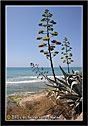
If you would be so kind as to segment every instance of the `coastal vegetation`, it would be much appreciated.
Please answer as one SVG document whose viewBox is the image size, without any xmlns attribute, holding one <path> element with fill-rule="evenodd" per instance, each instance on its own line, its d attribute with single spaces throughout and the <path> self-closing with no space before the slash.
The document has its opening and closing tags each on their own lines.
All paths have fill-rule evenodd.
<svg viewBox="0 0 88 126">
<path fill-rule="evenodd" d="M 68 106 L 77 113 L 80 114 L 82 111 L 82 78 L 83 80 L 82 76 L 79 71 L 74 71 L 73 69 L 71 75 L 70 72 L 70 66 L 69 66 L 74 60 L 72 58 L 72 52 L 71 54 L 72 46 L 71 48 L 70 43 L 67 38 L 68 37 L 65 37 L 63 43 L 59 42 L 56 40 L 51 40 L 50 33 L 53 36 L 57 36 L 58 34 L 58 32 L 51 32 L 51 33 L 49 32 L 55 30 L 52 28 L 55 23 L 56 25 L 56 22 L 49 19 L 53 16 L 52 15 L 47 8 L 42 16 L 44 16 L 44 18 L 40 21 L 46 22 L 46 24 L 40 23 L 39 26 L 42 26 L 47 28 L 46 33 L 44 33 L 44 29 L 42 34 L 46 34 L 48 36 L 46 37 L 42 39 L 44 40 L 45 40 L 48 42 L 44 45 L 39 47 L 44 47 L 44 46 L 48 47 L 48 51 L 47 51 L 44 53 L 44 50 L 40 51 L 46 55 L 47 59 L 51 60 L 50 61 L 52 71 L 54 79 L 54 80 L 51 79 L 46 75 L 48 72 L 41 68 L 37 68 L 40 67 L 36 64 L 31 63 L 30 65 L 31 65 L 34 70 L 32 71 L 36 70 L 36 73 L 39 73 L 38 77 L 42 75 L 42 77 L 41 79 L 45 78 L 49 83 L 46 83 L 46 85 L 52 87 L 53 89 L 49 91 L 49 97 L 52 97 L 52 95 L 54 96 L 58 104 L 58 100 L 62 99 L 66 99 L 67 100 L 65 104 Z M 62 72 L 64 77 L 62 77 L 62 79 L 56 77 L 53 65 L 53 60 L 51 59 L 59 53 L 59 51 L 54 51 L 57 44 L 62 46 L 61 50 L 63 51 L 60 51 L 63 56 L 60 58 L 63 59 L 63 63 L 65 63 L 66 62 L 68 70 L 67 74 L 59 64 L 60 69 Z M 52 109 L 57 106 L 59 105 L 57 104 L 50 109 Z M 63 113 L 64 109 L 63 107 L 61 114 Z M 59 111 L 57 110 L 58 111 L 57 115 L 58 115 Z M 41 40 L 42 38 L 41 36 Z"/>
<path fill-rule="evenodd" d="M 82 72 L 72 70 L 71 72 L 70 69 L 70 64 L 74 62 L 74 61 L 72 58 L 73 55 L 71 51 L 72 49 L 71 45 L 70 47 L 70 43 L 67 38 L 68 37 L 65 37 L 63 42 L 60 42 L 54 38 L 58 36 L 58 32 L 56 31 L 54 31 L 54 25 L 58 24 L 53 20 L 52 19 L 53 14 L 50 13 L 48 9 L 46 9 L 42 15 L 43 19 L 42 17 L 41 21 L 38 25 L 39 27 L 43 27 L 45 29 L 40 29 L 38 33 L 39 35 L 40 36 L 36 37 L 36 40 L 41 41 L 43 41 L 43 43 L 41 43 L 37 46 L 40 48 L 40 53 L 44 55 L 50 63 L 51 68 L 53 77 L 53 79 L 51 79 L 48 75 L 49 71 L 44 71 L 46 70 L 42 67 L 38 67 L 40 66 L 38 64 L 30 63 L 31 68 L 32 66 L 32 71 L 36 73 L 38 78 L 40 77 L 41 80 L 45 79 L 46 81 L 45 83 L 49 88 L 39 93 L 37 93 L 31 94 L 26 96 L 22 95 L 8 96 L 7 104 L 7 115 L 18 115 L 19 117 L 26 116 L 23 118 L 18 118 L 19 121 L 19 119 L 22 120 L 75 120 L 81 113 L 82 115 L 82 103 L 83 99 L 82 92 L 82 83 L 83 79 Z M 59 60 L 63 60 L 63 64 L 67 63 L 66 64 L 67 68 L 67 72 L 64 70 L 62 66 L 58 64 L 58 66 L 61 71 L 63 75 L 63 77 L 57 77 L 54 69 L 53 58 L 59 54 L 61 56 Z M 58 50 L 55 48 L 58 46 L 62 47 L 60 51 L 60 49 Z M 10 120 L 18 120 L 14 118 Z M 29 117 L 31 118 L 24 118 L 26 117 L 30 116 Z M 81 119 L 82 121 L 82 116 Z"/>
</svg>

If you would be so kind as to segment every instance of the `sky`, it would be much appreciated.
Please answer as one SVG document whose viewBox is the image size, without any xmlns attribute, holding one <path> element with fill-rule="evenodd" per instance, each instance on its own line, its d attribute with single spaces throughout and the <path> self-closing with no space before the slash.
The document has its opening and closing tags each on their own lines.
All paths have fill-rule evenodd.
<svg viewBox="0 0 88 126">
<path fill-rule="evenodd" d="M 42 15 L 44 13 L 45 9 L 49 9 L 50 13 L 54 14 L 53 15 L 51 19 L 56 21 L 57 24 L 54 25 L 54 31 L 56 31 L 58 32 L 58 36 L 53 38 L 63 43 L 64 36 L 65 37 L 67 37 L 70 44 L 72 48 L 72 52 L 73 56 L 72 59 L 75 61 L 69 66 L 74 67 L 82 67 L 82 56 L 83 50 L 82 52 L 83 46 L 82 47 L 83 39 L 83 31 L 82 26 L 83 22 L 82 13 L 82 6 L 6 6 L 6 67 L 29 67 L 29 64 L 32 62 L 36 64 L 39 64 L 39 66 L 48 67 L 50 67 L 50 63 L 42 53 L 40 53 L 40 49 L 44 49 L 37 46 L 40 44 L 45 42 L 42 40 L 40 41 L 36 40 L 36 37 L 39 36 L 38 31 L 42 29 L 45 30 L 45 28 L 43 27 L 39 27 L 38 24 L 41 23 Z M 57 45 L 56 49 L 60 52 L 53 60 L 54 67 L 58 67 L 60 64 L 62 67 L 66 67 L 67 66 L 65 62 L 64 64 L 60 58 L 62 56 L 61 53 L 61 46 L 59 45 Z"/>
</svg>

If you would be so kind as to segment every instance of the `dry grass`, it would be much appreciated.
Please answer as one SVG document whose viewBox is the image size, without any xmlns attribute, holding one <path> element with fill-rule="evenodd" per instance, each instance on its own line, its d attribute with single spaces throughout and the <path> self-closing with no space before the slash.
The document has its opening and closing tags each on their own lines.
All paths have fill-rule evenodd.
<svg viewBox="0 0 88 126">
<path fill-rule="evenodd" d="M 77 117 L 73 114 L 76 112 L 72 111 L 72 110 L 71 106 L 70 108 L 65 104 L 63 103 L 66 101 L 60 100 L 59 99 L 58 104 L 56 107 L 56 101 L 54 97 L 50 97 L 52 98 L 50 100 L 46 95 L 42 95 L 39 97 L 40 94 L 39 93 L 37 98 L 36 95 L 32 96 L 33 98 L 31 99 L 31 97 L 30 96 L 26 97 L 24 97 L 24 98 L 20 100 L 22 101 L 26 100 L 24 101 L 26 102 L 19 102 L 22 104 L 18 104 L 18 101 L 21 101 L 16 99 L 20 99 L 19 98 L 18 96 L 15 100 L 15 98 L 12 98 L 13 102 L 7 105 L 7 115 L 17 115 L 22 117 L 23 116 L 35 117 L 48 116 L 46 115 L 50 116 L 57 117 L 61 114 L 62 114 L 59 119 L 60 120 L 69 120 L 73 119 L 73 120 Z M 28 100 L 30 99 L 32 100 Z M 16 118 L 15 120 L 17 120 Z M 25 120 L 24 118 L 23 120 Z"/>
</svg>

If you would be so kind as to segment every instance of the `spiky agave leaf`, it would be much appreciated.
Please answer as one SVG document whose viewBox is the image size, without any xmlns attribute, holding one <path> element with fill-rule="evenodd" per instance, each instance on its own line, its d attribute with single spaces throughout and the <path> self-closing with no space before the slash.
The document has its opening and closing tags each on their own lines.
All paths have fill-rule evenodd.
<svg viewBox="0 0 88 126">
<path fill-rule="evenodd" d="M 78 82 L 80 81 L 73 81 L 71 85 L 71 90 L 72 90 L 78 94 L 80 96 L 82 96 L 82 92 L 80 83 Z"/>
<path fill-rule="evenodd" d="M 69 77 L 68 76 L 68 75 L 59 64 L 60 69 L 62 72 L 65 78 Z"/>
<path fill-rule="evenodd" d="M 68 85 L 66 80 L 62 80 L 58 78 L 56 78 L 57 80 L 64 84 L 64 85 L 69 87 L 70 89 L 70 86 Z"/>
<path fill-rule="evenodd" d="M 74 74 L 74 70 L 72 70 L 73 75 Z"/>
<path fill-rule="evenodd" d="M 76 95 L 70 94 L 68 94 L 66 95 L 58 97 L 61 99 L 70 99 L 75 100 L 80 99 L 80 97 Z"/>
</svg>

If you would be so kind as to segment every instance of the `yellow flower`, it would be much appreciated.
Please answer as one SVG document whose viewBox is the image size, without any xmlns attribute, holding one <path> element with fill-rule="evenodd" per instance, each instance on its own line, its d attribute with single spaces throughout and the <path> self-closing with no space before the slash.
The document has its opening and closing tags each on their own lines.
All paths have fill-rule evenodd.
<svg viewBox="0 0 88 126">
<path fill-rule="evenodd" d="M 67 62 L 65 61 L 67 60 L 63 60 L 63 63 Z"/>
<path fill-rule="evenodd" d="M 66 57 L 66 59 L 69 59 L 69 57 Z"/>
<path fill-rule="evenodd" d="M 44 52 L 44 50 L 40 50 L 40 52 Z"/>
<path fill-rule="evenodd" d="M 72 56 L 72 53 L 70 53 L 69 56 Z"/>
<path fill-rule="evenodd" d="M 65 55 L 68 53 L 63 53 Z"/>
<path fill-rule="evenodd" d="M 66 49 L 64 48 L 63 46 L 62 50 Z"/>
<path fill-rule="evenodd" d="M 46 26 L 50 27 L 54 25 L 49 24 Z"/>
<path fill-rule="evenodd" d="M 55 52 L 53 55 L 54 56 L 56 56 Z"/>
<path fill-rule="evenodd" d="M 53 35 L 57 36 L 58 34 L 58 32 L 54 32 L 50 34 Z"/>
<path fill-rule="evenodd" d="M 44 32 L 44 30 L 39 30 L 38 34 L 39 33 L 40 34 Z"/>
<path fill-rule="evenodd" d="M 74 60 L 71 60 L 71 62 L 74 62 Z"/>
<path fill-rule="evenodd" d="M 63 59 L 63 57 L 60 58 Z"/>
<path fill-rule="evenodd" d="M 44 18 L 42 19 L 41 20 L 41 21 L 45 21 L 45 18 Z"/>
<path fill-rule="evenodd" d="M 51 19 L 50 23 L 56 24 L 56 22 L 52 20 Z"/>
<path fill-rule="evenodd" d="M 53 52 L 57 54 L 60 52 L 58 51 Z"/>
<path fill-rule="evenodd" d="M 44 37 L 43 40 L 49 40 L 51 38 L 49 37 Z"/>
<path fill-rule="evenodd" d="M 44 54 L 48 54 L 47 50 L 45 53 L 44 51 Z"/>
<path fill-rule="evenodd" d="M 58 41 L 57 40 L 53 40 L 50 42 L 54 43 Z"/>
<path fill-rule="evenodd" d="M 42 26 L 42 23 L 40 23 L 39 26 Z"/>
<path fill-rule="evenodd" d="M 43 44 L 38 45 L 38 47 L 42 47 L 48 45 L 45 43 L 41 43 Z"/>
<path fill-rule="evenodd" d="M 55 48 L 55 46 L 48 46 L 51 48 Z"/>
<path fill-rule="evenodd" d="M 35 39 L 39 40 L 42 39 L 42 38 L 43 37 L 39 36 Z"/>
<path fill-rule="evenodd" d="M 58 42 L 56 41 L 55 43 L 60 45 L 61 43 L 62 42 Z"/>
</svg>

